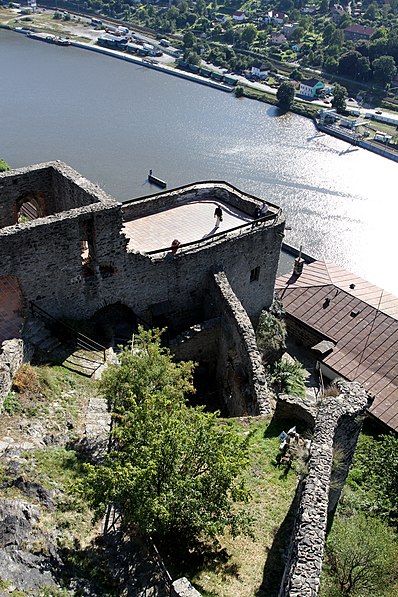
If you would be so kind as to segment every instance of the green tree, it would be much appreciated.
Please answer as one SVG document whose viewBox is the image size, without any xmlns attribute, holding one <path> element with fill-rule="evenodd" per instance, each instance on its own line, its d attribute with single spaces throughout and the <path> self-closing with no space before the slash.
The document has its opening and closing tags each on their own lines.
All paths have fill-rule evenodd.
<svg viewBox="0 0 398 597">
<path fill-rule="evenodd" d="M 192 48 L 196 42 L 196 38 L 192 31 L 188 30 L 184 33 L 183 40 L 183 44 L 185 49 Z"/>
<path fill-rule="evenodd" d="M 6 162 L 4 160 L 0 159 L 0 172 L 9 171 L 10 169 L 10 168 Z"/>
<path fill-rule="evenodd" d="M 390 521 L 398 525 L 398 437 L 394 435 L 382 435 L 376 439 L 369 438 L 365 436 L 361 437 L 355 457 L 353 472 L 353 480 L 356 485 L 365 489 L 371 495 L 372 510 L 375 514 L 389 518 Z"/>
<path fill-rule="evenodd" d="M 188 543 L 195 538 L 213 537 L 228 527 L 234 535 L 245 527 L 245 519 L 238 511 L 234 502 L 247 499 L 247 491 L 239 476 L 248 462 L 247 446 L 249 437 L 242 439 L 231 425 L 219 425 L 217 413 L 205 413 L 201 407 L 189 408 L 185 397 L 188 392 L 193 391 L 192 380 L 193 362 L 175 364 L 169 351 L 160 345 L 160 331 L 145 332 L 141 330 L 137 337 L 132 350 L 126 349 L 118 355 L 120 366 L 112 366 L 105 373 L 101 386 L 113 410 L 114 424 L 112 435 L 113 449 L 101 465 L 88 465 L 83 489 L 90 504 L 99 514 L 103 512 L 106 504 L 114 504 L 121 510 L 126 525 L 138 525 L 142 533 L 150 533 L 159 538 L 169 538 Z"/>
<path fill-rule="evenodd" d="M 392 80 L 397 73 L 397 69 L 395 65 L 394 58 L 391 56 L 385 55 L 375 59 L 372 63 L 373 77 L 378 81 L 384 86 Z"/>
<path fill-rule="evenodd" d="M 321 2 L 319 10 L 321 14 L 327 14 L 329 10 L 329 1 L 327 0 L 321 0 Z"/>
<path fill-rule="evenodd" d="M 242 29 L 240 37 L 241 38 L 241 42 L 247 46 L 251 46 L 253 44 L 257 37 L 257 29 L 254 24 L 249 24 L 242 28 Z"/>
<path fill-rule="evenodd" d="M 357 67 L 358 59 L 361 58 L 361 54 L 357 51 L 354 50 L 347 52 L 340 57 L 339 61 L 339 65 L 338 69 L 340 74 L 347 75 L 350 77 L 355 78 L 357 73 Z"/>
<path fill-rule="evenodd" d="M 332 105 L 339 114 L 345 111 L 346 107 L 347 89 L 344 87 L 336 83 L 333 89 L 333 94 Z"/>
<path fill-rule="evenodd" d="M 283 82 L 279 87 L 276 95 L 279 105 L 282 109 L 286 110 L 290 109 L 294 99 L 295 91 L 295 87 L 293 83 L 289 82 Z"/>
<path fill-rule="evenodd" d="M 360 597 L 373 597 L 385 595 L 385 590 L 389 588 L 394 581 L 396 574 L 396 568 L 395 564 L 398 553 L 393 531 L 380 520 L 368 517 L 363 513 L 357 513 L 350 517 L 337 516 L 326 544 L 326 570 L 330 575 L 329 587 L 321 592 L 321 595 L 337 597 L 355 596 Z"/>
<path fill-rule="evenodd" d="M 372 2 L 367 8 L 364 14 L 364 18 L 373 21 L 379 18 L 380 17 L 380 13 L 377 2 Z"/>
<path fill-rule="evenodd" d="M 325 45 L 329 45 L 331 41 L 331 38 L 333 34 L 336 30 L 336 26 L 332 23 L 330 22 L 325 25 L 323 32 L 323 41 Z"/>
</svg>

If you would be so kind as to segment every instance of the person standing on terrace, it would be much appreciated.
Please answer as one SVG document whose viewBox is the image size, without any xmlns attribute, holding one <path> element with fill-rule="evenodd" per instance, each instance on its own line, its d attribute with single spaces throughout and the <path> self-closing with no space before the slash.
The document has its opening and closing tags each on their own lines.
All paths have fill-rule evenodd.
<svg viewBox="0 0 398 597">
<path fill-rule="evenodd" d="M 223 214 L 222 209 L 219 204 L 218 206 L 217 204 L 216 210 L 215 208 L 214 216 L 216 219 L 216 228 L 219 228 L 221 221 L 222 223 L 223 218 Z"/>
</svg>

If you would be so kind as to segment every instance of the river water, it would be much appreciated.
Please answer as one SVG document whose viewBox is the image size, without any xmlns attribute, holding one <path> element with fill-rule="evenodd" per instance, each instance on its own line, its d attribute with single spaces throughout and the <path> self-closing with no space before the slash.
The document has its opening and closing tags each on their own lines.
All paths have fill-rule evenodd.
<svg viewBox="0 0 398 597">
<path fill-rule="evenodd" d="M 0 73 L 0 156 L 14 168 L 60 158 L 120 201 L 157 191 L 145 181 L 151 167 L 156 175 L 168 181 L 168 188 L 204 179 L 225 180 L 248 192 L 280 205 L 284 209 L 290 228 L 284 240 L 317 257 L 331 260 L 398 295 L 398 280 L 395 254 L 398 218 L 397 175 L 398 167 L 396 163 L 328 136 L 318 134 L 311 121 L 293 114 L 281 115 L 276 107 L 234 96 L 103 55 L 70 47 L 57 47 L 0 29 L 0 52 L 2 66 Z"/>
</svg>

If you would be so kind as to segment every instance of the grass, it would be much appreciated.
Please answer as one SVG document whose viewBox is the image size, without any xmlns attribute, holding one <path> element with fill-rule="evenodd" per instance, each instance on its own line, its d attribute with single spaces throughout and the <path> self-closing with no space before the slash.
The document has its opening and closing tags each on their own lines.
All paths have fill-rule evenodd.
<svg viewBox="0 0 398 597">
<path fill-rule="evenodd" d="M 265 566 L 277 564 L 278 571 L 273 568 L 274 578 L 278 579 L 277 573 L 281 571 L 282 563 L 279 550 L 276 559 L 274 541 L 284 523 L 294 497 L 297 483 L 297 477 L 294 472 L 284 470 L 276 465 L 276 458 L 279 452 L 279 441 L 278 436 L 283 426 L 271 423 L 269 419 L 258 418 L 236 419 L 234 423 L 242 435 L 253 431 L 250 442 L 251 464 L 245 476 L 251 495 L 251 500 L 245 507 L 254 520 L 253 535 L 234 538 L 228 534 L 218 538 L 218 544 L 211 545 L 197 557 L 181 566 L 170 565 L 174 577 L 186 575 L 204 596 L 233 597 L 252 597 L 257 594 L 271 597 L 271 592 L 260 592 Z M 286 539 L 286 535 L 278 539 Z"/>
</svg>

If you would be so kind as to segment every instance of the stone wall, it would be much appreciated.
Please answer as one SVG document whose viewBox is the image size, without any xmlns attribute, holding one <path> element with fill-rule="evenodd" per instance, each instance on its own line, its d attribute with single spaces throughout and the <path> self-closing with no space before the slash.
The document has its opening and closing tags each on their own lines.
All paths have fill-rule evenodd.
<svg viewBox="0 0 398 597">
<path fill-rule="evenodd" d="M 175 190 L 166 191 L 145 197 L 141 199 L 136 199 L 129 201 L 123 203 L 123 212 L 125 221 L 130 220 L 186 203 L 199 200 L 220 201 L 225 202 L 253 217 L 257 206 L 261 205 L 260 201 L 256 197 L 242 192 L 232 185 L 223 181 L 207 181 L 186 185 Z M 272 213 L 278 213 L 279 207 L 271 203 L 267 202 Z"/>
<path fill-rule="evenodd" d="M 224 402 L 231 416 L 254 415 L 265 415 L 271 413 L 270 394 L 267 384 L 261 357 L 257 347 L 255 333 L 250 320 L 242 305 L 234 293 L 224 272 L 214 273 L 214 282 L 215 288 L 213 304 L 221 316 L 221 321 L 217 360 L 217 376 Z"/>
<path fill-rule="evenodd" d="M 337 446 L 345 448 L 344 467 L 337 476 L 340 483 L 345 480 L 353 455 L 365 412 L 369 402 L 367 394 L 358 383 L 337 382 L 337 386 L 341 392 L 339 396 L 325 398 L 320 404 L 316 418 L 308 463 L 308 473 L 301 483 L 299 504 L 279 597 L 316 597 L 319 591 L 320 579 L 328 519 L 328 513 L 335 508 L 343 485 L 331 490 L 331 481 L 337 479 L 333 466 L 334 453 Z"/>
<path fill-rule="evenodd" d="M 3 406 L 4 400 L 10 390 L 11 390 L 13 377 L 20 366 L 31 358 L 33 354 L 33 350 L 20 339 L 6 340 L 1 346 L 0 355 L 0 412 Z"/>
<path fill-rule="evenodd" d="M 220 325 L 220 316 L 210 320 L 204 321 L 191 327 L 179 335 L 170 342 L 170 349 L 178 360 L 186 361 L 189 360 L 200 361 L 210 365 L 216 362 L 218 354 L 218 348 Z"/>
<path fill-rule="evenodd" d="M 44 217 L 99 202 L 112 200 L 100 188 L 87 180 L 66 165 L 59 162 L 50 162 L 10 171 L 3 173 L 0 177 L 0 228 L 17 225 L 18 212 L 24 200 L 33 201 L 39 209 L 39 216 Z"/>
</svg>

